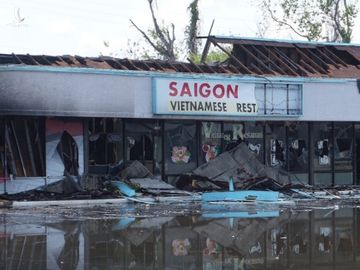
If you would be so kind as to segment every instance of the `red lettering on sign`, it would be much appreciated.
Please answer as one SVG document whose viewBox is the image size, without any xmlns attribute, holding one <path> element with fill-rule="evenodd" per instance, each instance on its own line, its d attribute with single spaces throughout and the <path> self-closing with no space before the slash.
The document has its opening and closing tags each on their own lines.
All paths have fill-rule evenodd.
<svg viewBox="0 0 360 270">
<path fill-rule="evenodd" d="M 169 95 L 173 97 L 176 96 L 198 97 L 199 96 L 205 98 L 211 97 L 219 99 L 226 98 L 239 98 L 239 86 L 236 84 L 223 84 L 219 83 L 214 85 L 213 86 L 206 82 L 181 82 L 171 81 L 169 84 Z M 179 87 L 178 85 L 179 82 Z"/>
<path fill-rule="evenodd" d="M 178 92 L 176 88 L 177 82 L 173 81 L 169 83 L 169 89 L 171 90 L 169 94 L 171 96 L 176 96 Z"/>
<path fill-rule="evenodd" d="M 180 95 L 181 96 L 187 95 L 191 97 L 192 95 L 191 96 L 191 91 L 188 83 L 185 82 L 183 85 Z"/>
<path fill-rule="evenodd" d="M 203 97 L 209 97 L 211 92 L 210 89 L 210 85 L 207 83 L 203 83 L 200 85 L 199 92 L 200 90 L 200 95 Z"/>
<path fill-rule="evenodd" d="M 230 98 L 230 92 L 234 98 L 238 98 L 238 85 L 235 85 L 234 89 L 233 87 L 232 89 L 232 85 L 228 84 L 227 87 L 227 97 Z"/>
<path fill-rule="evenodd" d="M 213 94 L 216 98 L 220 98 L 219 99 L 223 97 L 225 93 L 225 89 L 223 85 L 221 84 L 216 84 L 213 89 Z M 221 91 L 218 91 L 219 90 Z"/>
</svg>

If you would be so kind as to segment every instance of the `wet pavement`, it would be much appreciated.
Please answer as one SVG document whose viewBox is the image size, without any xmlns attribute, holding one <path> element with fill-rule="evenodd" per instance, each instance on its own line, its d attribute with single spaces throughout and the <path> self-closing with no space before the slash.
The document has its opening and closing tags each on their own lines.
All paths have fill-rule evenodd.
<svg viewBox="0 0 360 270">
<path fill-rule="evenodd" d="M 219 204 L 181 203 L 149 205 L 133 203 L 116 206 L 111 205 L 87 207 L 56 207 L 52 206 L 35 208 L 0 209 L 0 269 L 233 269 L 360 269 L 360 209 L 357 202 L 350 203 L 335 201 L 310 202 L 302 201 L 296 205 L 256 204 Z"/>
</svg>

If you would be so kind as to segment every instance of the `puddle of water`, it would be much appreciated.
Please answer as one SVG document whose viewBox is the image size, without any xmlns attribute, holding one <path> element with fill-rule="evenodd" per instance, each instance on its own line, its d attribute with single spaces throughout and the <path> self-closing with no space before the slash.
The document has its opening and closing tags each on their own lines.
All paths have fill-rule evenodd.
<svg viewBox="0 0 360 270">
<path fill-rule="evenodd" d="M 207 269 L 347 269 L 351 270 L 360 268 L 360 210 L 351 206 L 328 205 L 315 208 L 305 206 L 295 209 L 289 209 L 282 207 L 263 207 L 220 205 L 202 206 L 198 205 L 182 206 L 129 206 L 120 209 L 113 207 L 83 208 L 64 208 L 22 209 L 0 212 L 0 269 Z"/>
</svg>

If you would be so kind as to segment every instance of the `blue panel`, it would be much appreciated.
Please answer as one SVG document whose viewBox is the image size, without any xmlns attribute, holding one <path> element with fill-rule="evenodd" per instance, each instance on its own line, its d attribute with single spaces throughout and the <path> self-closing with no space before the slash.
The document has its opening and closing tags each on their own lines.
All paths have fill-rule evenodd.
<svg viewBox="0 0 360 270">
<path fill-rule="evenodd" d="M 206 211 L 201 215 L 205 218 L 261 218 L 274 217 L 278 217 L 279 215 L 279 211 L 270 211 L 250 212 L 206 212 Z"/>
<path fill-rule="evenodd" d="M 279 192 L 269 191 L 244 190 L 246 191 L 239 191 L 219 192 L 215 192 L 203 193 L 202 196 L 202 201 L 254 201 L 252 200 L 259 201 L 276 201 L 278 200 Z"/>
<path fill-rule="evenodd" d="M 135 190 L 130 187 L 126 184 L 122 182 L 118 181 L 112 181 L 111 183 L 117 188 L 118 188 L 121 193 L 129 197 L 131 197 L 135 196 Z"/>
</svg>

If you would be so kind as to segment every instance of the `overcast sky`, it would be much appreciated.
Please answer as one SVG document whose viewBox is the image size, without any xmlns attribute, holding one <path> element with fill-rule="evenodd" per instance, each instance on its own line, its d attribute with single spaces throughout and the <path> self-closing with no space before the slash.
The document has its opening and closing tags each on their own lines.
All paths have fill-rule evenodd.
<svg viewBox="0 0 360 270">
<path fill-rule="evenodd" d="M 135 41 L 142 38 L 138 31 L 130 25 L 129 18 L 146 30 L 151 24 L 151 17 L 147 0 L 133 0 L 129 1 L 123 0 L 0 0 L 0 53 L 20 53 L 62 55 L 66 54 L 88 56 L 97 56 L 101 53 L 107 55 L 111 54 L 118 57 L 126 57 L 128 40 Z M 212 34 L 223 35 L 233 35 L 249 37 L 256 37 L 258 30 L 258 25 L 262 20 L 261 12 L 257 6 L 258 0 L 200 0 L 201 34 L 207 35 L 213 18 L 215 22 Z M 163 19 L 166 24 L 174 23 L 176 27 L 176 35 L 178 40 L 182 40 L 185 27 L 189 16 L 186 10 L 191 0 L 156 0 L 155 10 L 159 18 Z M 294 35 L 285 32 L 279 33 L 274 27 L 267 30 L 266 36 L 272 38 L 300 39 Z M 356 27 L 353 42 L 360 43 L 360 34 Z M 109 46 L 104 46 L 104 40 Z"/>
</svg>

